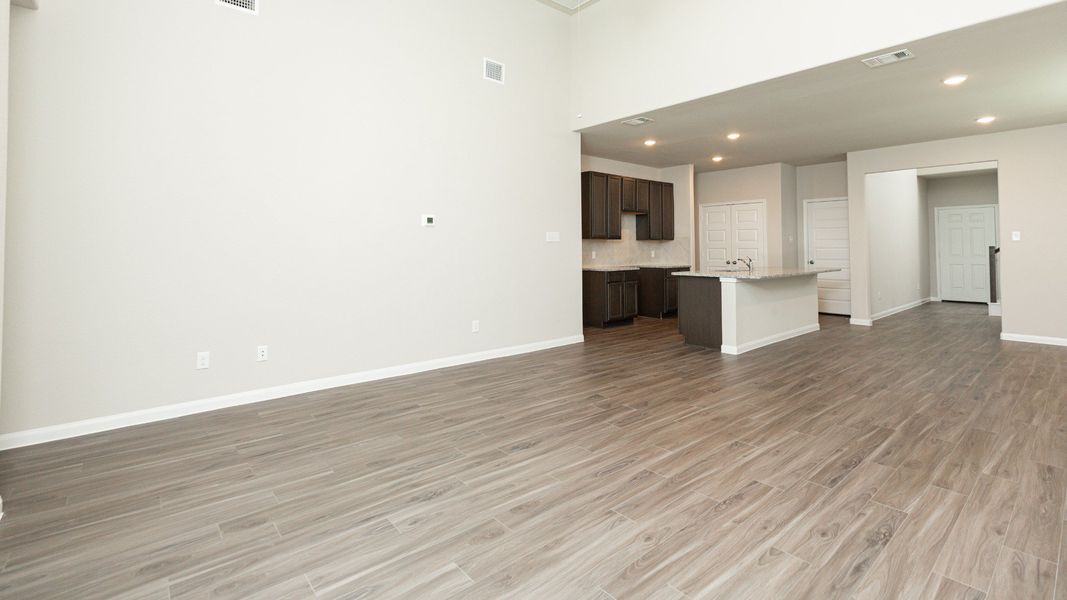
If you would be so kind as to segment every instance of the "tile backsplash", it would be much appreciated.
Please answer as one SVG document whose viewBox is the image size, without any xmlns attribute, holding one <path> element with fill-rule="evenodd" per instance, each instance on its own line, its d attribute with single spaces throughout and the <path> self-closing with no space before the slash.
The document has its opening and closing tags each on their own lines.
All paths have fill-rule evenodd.
<svg viewBox="0 0 1067 600">
<path fill-rule="evenodd" d="M 607 266 L 612 265 L 651 264 L 668 264 L 672 265 L 691 264 L 690 247 L 690 238 L 676 229 L 676 239 L 669 241 L 637 241 L 636 236 L 636 216 L 632 214 L 623 214 L 621 240 L 583 240 L 583 265 Z M 656 253 L 655 257 L 650 256 L 652 251 Z M 594 251 L 597 258 L 591 257 Z"/>
</svg>

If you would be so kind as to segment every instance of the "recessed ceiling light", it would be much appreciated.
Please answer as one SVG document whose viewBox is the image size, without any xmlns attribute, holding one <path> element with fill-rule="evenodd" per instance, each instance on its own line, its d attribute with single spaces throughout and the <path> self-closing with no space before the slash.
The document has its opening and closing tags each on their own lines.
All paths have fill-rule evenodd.
<svg viewBox="0 0 1067 600">
<path fill-rule="evenodd" d="M 740 133 L 734 132 L 727 135 L 727 138 L 732 141 L 739 139 L 741 137 Z"/>
<path fill-rule="evenodd" d="M 718 155 L 712 157 L 712 161 L 718 163 L 718 162 L 722 162 L 724 159 L 722 156 Z"/>
<path fill-rule="evenodd" d="M 968 79 L 967 75 L 962 74 L 960 75 L 951 76 L 943 80 L 943 84 L 950 86 L 957 86 L 963 83 Z"/>
<path fill-rule="evenodd" d="M 996 120 L 996 116 L 983 116 L 977 119 L 976 118 L 976 123 L 985 125 L 986 124 L 990 124 Z"/>
<path fill-rule="evenodd" d="M 650 147 L 654 146 L 657 144 L 656 140 L 651 139 L 647 139 L 649 140 L 644 141 L 644 145 Z"/>
</svg>

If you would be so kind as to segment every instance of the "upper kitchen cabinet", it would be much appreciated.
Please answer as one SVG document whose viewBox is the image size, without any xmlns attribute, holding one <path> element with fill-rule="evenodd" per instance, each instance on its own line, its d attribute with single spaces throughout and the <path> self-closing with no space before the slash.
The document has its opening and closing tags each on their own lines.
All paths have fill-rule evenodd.
<svg viewBox="0 0 1067 600">
<path fill-rule="evenodd" d="M 661 182 L 649 182 L 648 209 L 646 214 L 638 214 L 637 219 L 637 240 L 673 240 L 675 236 L 674 225 L 674 195 L 673 184 Z"/>
<path fill-rule="evenodd" d="M 594 172 L 584 172 L 581 177 L 582 193 L 582 233 L 584 239 L 621 239 L 621 222 L 622 178 Z"/>
</svg>

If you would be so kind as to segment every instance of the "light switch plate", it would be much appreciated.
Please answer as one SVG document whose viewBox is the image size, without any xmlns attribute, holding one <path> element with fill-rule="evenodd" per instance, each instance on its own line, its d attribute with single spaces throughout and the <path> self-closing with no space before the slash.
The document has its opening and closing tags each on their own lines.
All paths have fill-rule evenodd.
<svg viewBox="0 0 1067 600">
<path fill-rule="evenodd" d="M 1021 232 L 1019 231 L 1013 231 L 1011 234 L 1012 241 L 1021 241 Z"/>
<path fill-rule="evenodd" d="M 545 238 L 546 242 L 553 243 L 557 243 L 561 241 L 561 237 L 560 232 L 553 232 L 549 231 L 551 232 L 546 232 Z"/>
</svg>

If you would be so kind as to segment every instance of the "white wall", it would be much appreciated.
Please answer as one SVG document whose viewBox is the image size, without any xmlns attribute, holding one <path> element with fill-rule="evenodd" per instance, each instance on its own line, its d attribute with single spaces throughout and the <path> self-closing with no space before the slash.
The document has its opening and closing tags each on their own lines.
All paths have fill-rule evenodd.
<svg viewBox="0 0 1067 600">
<path fill-rule="evenodd" d="M 766 165 L 701 173 L 696 176 L 696 205 L 694 209 L 694 228 L 699 230 L 699 208 L 700 204 L 730 203 L 763 200 L 767 203 L 768 266 L 794 265 L 796 260 L 796 210 L 794 168 L 779 162 Z M 698 247 L 695 253 L 698 264 L 701 252 Z M 782 262 L 791 258 L 791 263 Z"/>
<path fill-rule="evenodd" d="M 1004 232 L 1001 256 L 1003 331 L 1010 336 L 1036 336 L 1067 340 L 1067 320 L 1063 315 L 1063 305 L 1067 295 L 1067 278 L 1054 275 L 1067 272 L 1067 261 L 1062 226 L 1067 220 L 1067 171 L 1064 167 L 1064 158 L 1067 154 L 1067 124 L 988 134 L 850 153 L 848 157 L 852 274 L 853 318 L 869 320 L 871 313 L 871 250 L 869 236 L 876 224 L 868 218 L 869 204 L 865 190 L 866 173 L 935 166 L 998 161 L 1000 228 Z M 1010 231 L 1019 231 L 1023 238 L 1017 242 L 1010 241 Z"/>
<path fill-rule="evenodd" d="M 572 19 L 574 51 L 572 125 L 577 129 L 714 94 L 878 50 L 1015 13 L 1056 3 L 1052 0 L 898 0 L 889 9 L 885 3 L 872 0 L 808 0 L 804 2 L 782 2 L 774 0 L 662 0 L 653 4 L 646 0 L 606 0 L 592 4 Z"/>
<path fill-rule="evenodd" d="M 581 335 L 579 138 L 568 126 L 569 17 L 531 0 L 468 0 L 464 2 L 267 2 L 257 18 L 208 2 L 136 2 L 128 0 L 48 0 L 40 12 L 15 12 L 12 28 L 11 162 L 1 431 L 10 432 L 426 360 Z M 483 56 L 507 63 L 507 86 L 482 80 Z M 194 370 L 195 353 L 212 351 L 211 369 Z M 256 345 L 270 344 L 270 361 L 255 363 Z M 437 228 L 419 227 L 421 213 L 437 214 Z M 563 243 L 545 244 L 545 231 L 561 231 Z M 481 333 L 471 334 L 471 320 L 481 320 Z"/>
<path fill-rule="evenodd" d="M 867 175 L 865 189 L 870 227 L 870 277 L 874 318 L 929 298 L 929 245 L 925 191 L 925 180 L 918 178 L 915 169 Z"/>
<path fill-rule="evenodd" d="M 624 213 L 622 217 L 622 240 L 582 240 L 583 264 L 591 266 L 648 264 L 670 265 L 674 266 L 692 264 L 692 227 L 694 176 L 693 164 L 661 169 L 597 157 L 581 155 L 581 171 L 595 171 L 617 175 L 673 183 L 674 189 L 675 238 L 671 241 L 637 241 L 636 236 L 636 215 Z M 655 250 L 655 256 L 650 255 Z"/>
<path fill-rule="evenodd" d="M 928 213 L 927 217 L 929 226 L 928 235 L 930 243 L 929 251 L 930 257 L 929 267 L 931 296 L 939 296 L 939 273 L 937 269 L 937 242 L 935 209 L 948 207 L 998 204 L 997 176 L 994 172 L 953 177 L 925 178 Z"/>
</svg>

